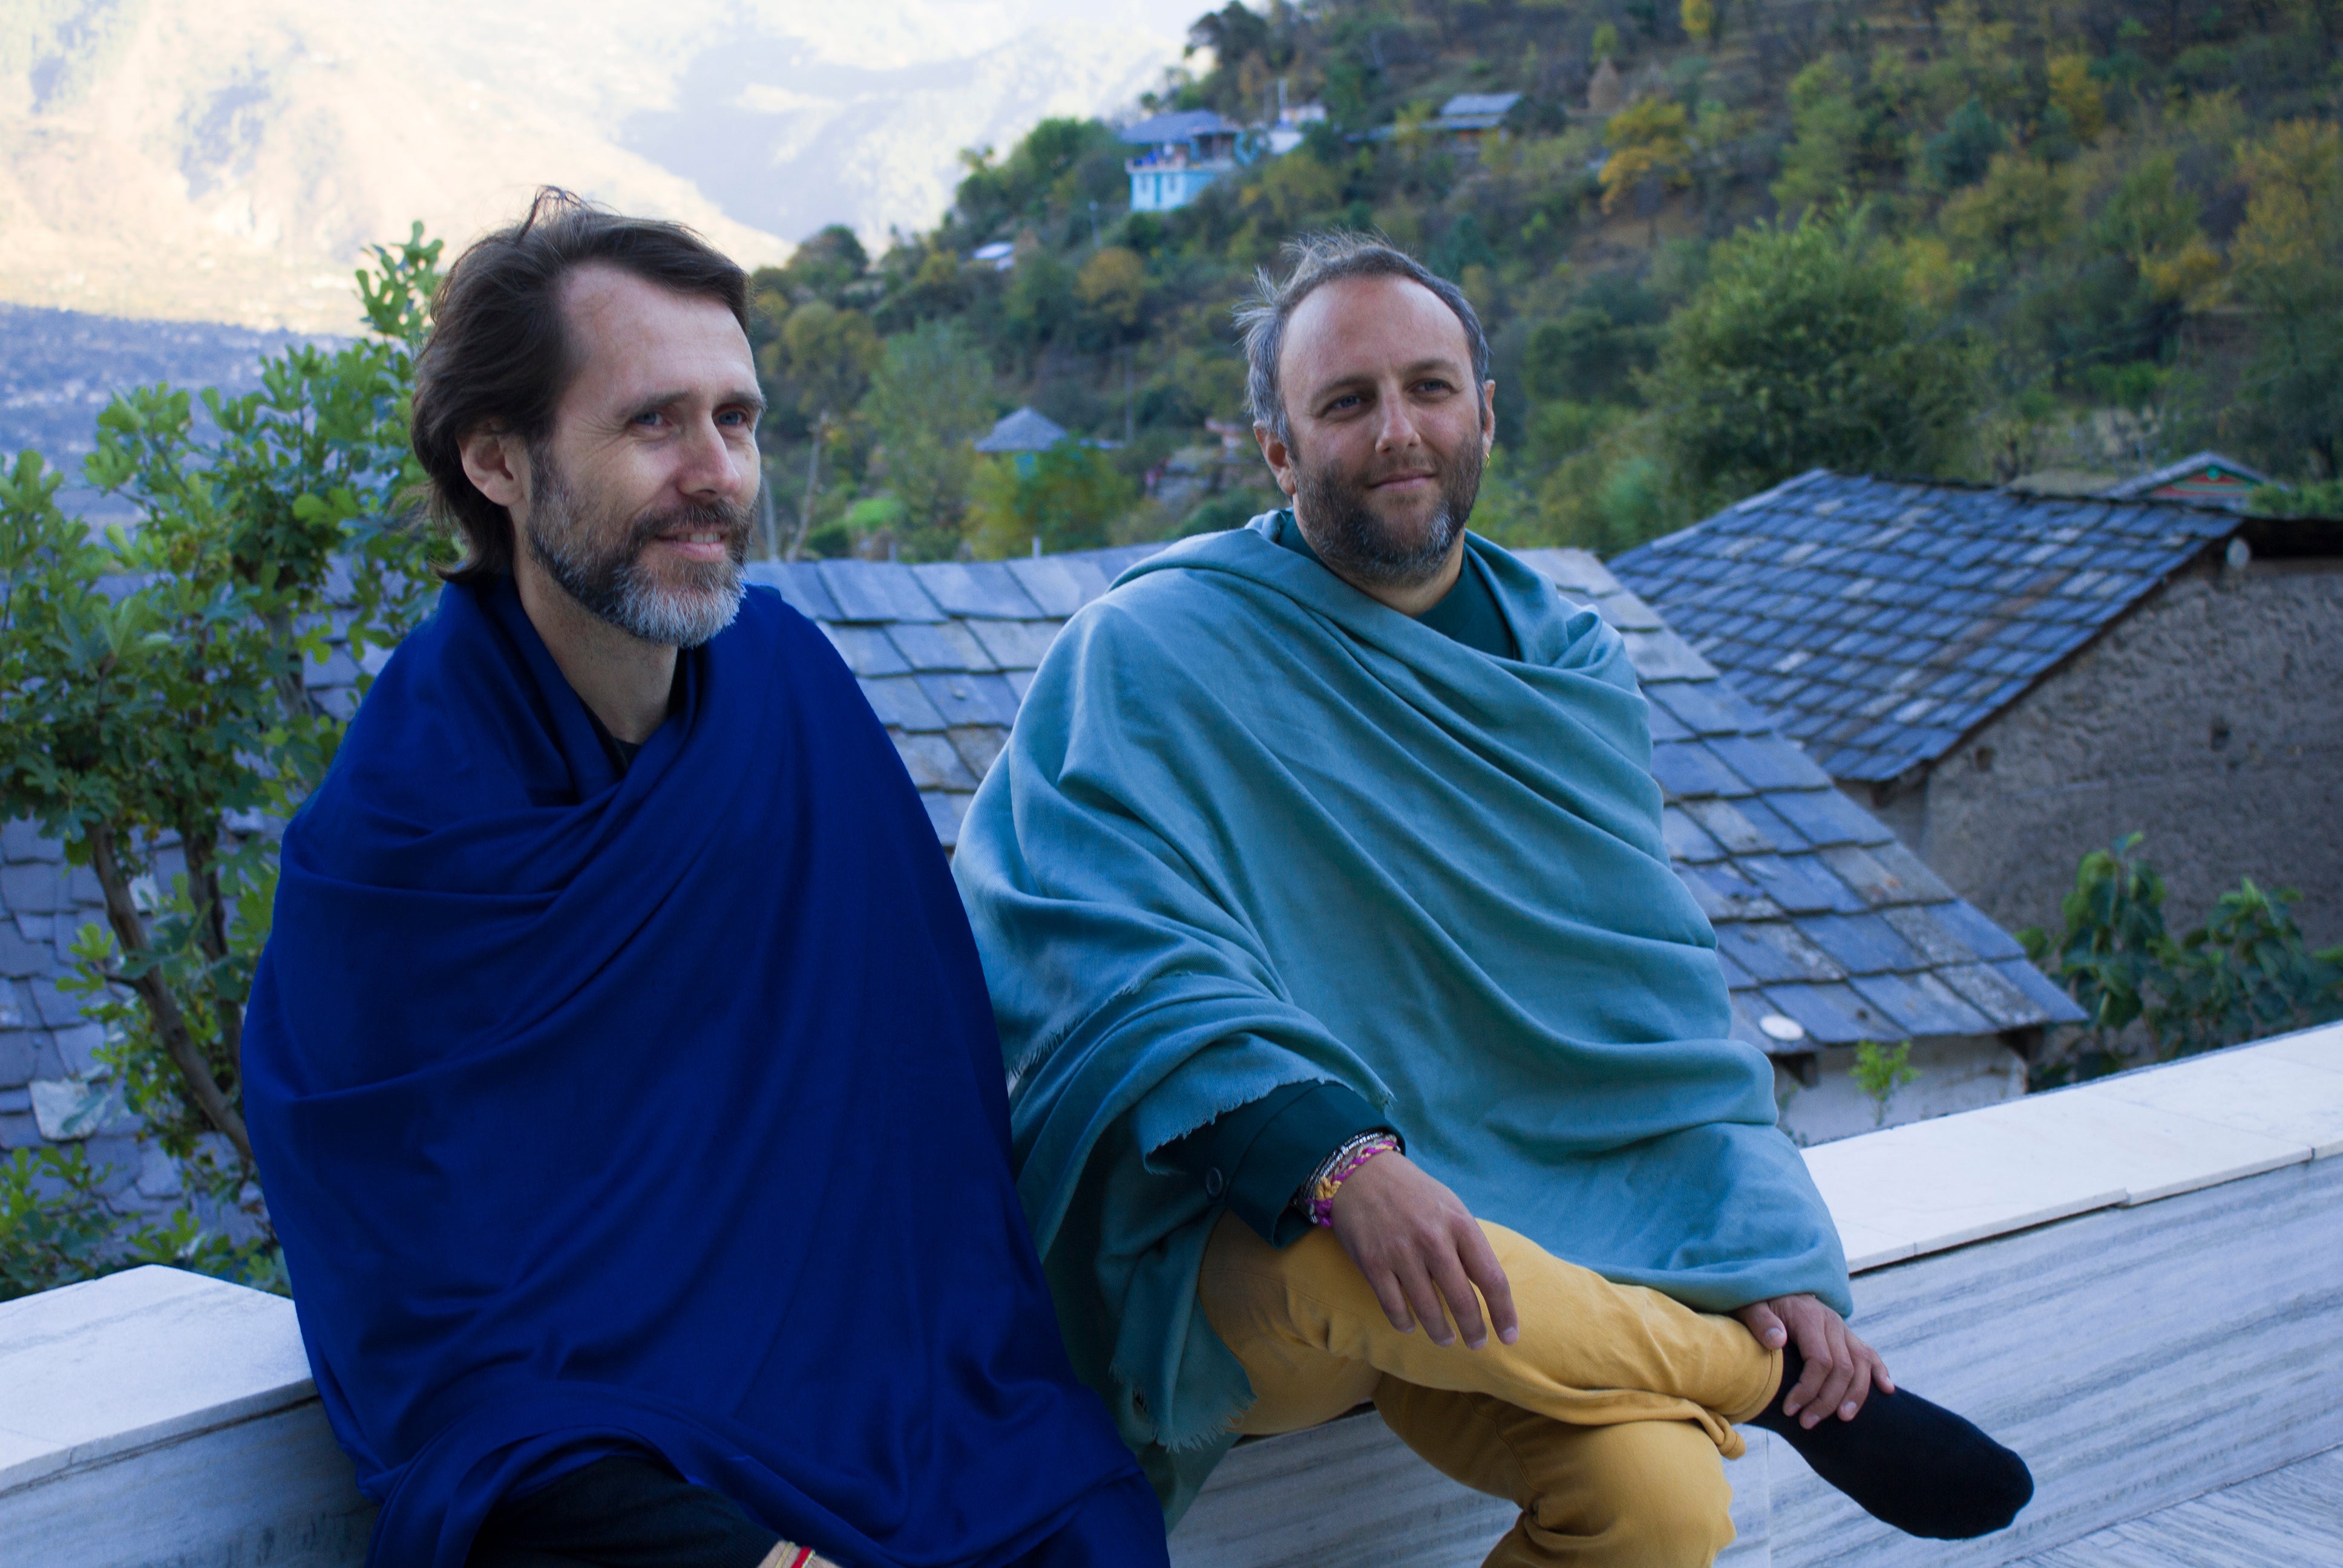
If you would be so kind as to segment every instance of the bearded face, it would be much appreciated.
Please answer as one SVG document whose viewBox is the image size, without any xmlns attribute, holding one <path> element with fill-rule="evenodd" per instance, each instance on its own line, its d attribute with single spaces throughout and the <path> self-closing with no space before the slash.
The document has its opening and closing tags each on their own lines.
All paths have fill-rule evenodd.
<svg viewBox="0 0 2343 1568">
<path fill-rule="evenodd" d="M 745 590 L 742 570 L 754 518 L 748 505 L 731 501 L 673 506 L 626 518 L 580 498 L 549 453 L 541 449 L 531 452 L 532 496 L 526 531 L 528 552 L 562 589 L 598 618 L 649 644 L 687 648 L 699 647 L 729 625 L 739 611 Z M 661 539 L 712 541 L 725 546 L 725 559 L 713 561 L 679 559 L 651 548 Z"/>
<path fill-rule="evenodd" d="M 1477 420 L 1469 437 L 1438 447 L 1428 431 L 1423 444 L 1401 454 L 1376 454 L 1366 463 L 1345 462 L 1339 455 L 1294 447 L 1296 510 L 1309 521 L 1308 537 L 1322 558 L 1351 581 L 1400 587 L 1418 584 L 1434 577 L 1467 524 L 1483 475 L 1483 457 Z"/>
</svg>

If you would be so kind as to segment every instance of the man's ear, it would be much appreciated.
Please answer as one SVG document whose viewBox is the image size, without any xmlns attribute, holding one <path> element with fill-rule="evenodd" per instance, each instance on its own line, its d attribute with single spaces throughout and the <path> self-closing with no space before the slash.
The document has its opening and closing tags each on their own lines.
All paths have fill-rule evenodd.
<svg viewBox="0 0 2343 1568">
<path fill-rule="evenodd" d="M 508 432 L 485 425 L 466 435 L 458 443 L 461 460 L 468 477 L 486 498 L 509 511 L 526 505 L 529 493 L 529 471 L 525 443 Z"/>
<path fill-rule="evenodd" d="M 1481 390 L 1481 412 L 1482 434 L 1484 459 L 1493 449 L 1495 428 L 1493 407 L 1493 397 L 1497 383 L 1492 379 L 1483 382 Z"/>
<path fill-rule="evenodd" d="M 1299 481 L 1293 471 L 1292 458 L 1288 444 L 1267 426 L 1257 424 L 1253 426 L 1253 434 L 1275 481 L 1285 496 L 1290 499 L 1295 495 Z"/>
</svg>

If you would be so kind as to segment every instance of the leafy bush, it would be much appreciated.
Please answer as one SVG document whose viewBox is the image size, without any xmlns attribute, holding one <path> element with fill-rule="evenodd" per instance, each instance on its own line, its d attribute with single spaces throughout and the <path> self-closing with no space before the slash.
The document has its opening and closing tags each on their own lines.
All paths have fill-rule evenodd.
<svg viewBox="0 0 2343 1568">
<path fill-rule="evenodd" d="M 2034 927 L 2018 933 L 2031 957 L 2089 1016 L 2058 1052 L 2036 1066 L 2034 1088 L 2096 1077 L 2147 1060 L 2160 1061 L 2343 1018 L 2343 947 L 2310 951 L 2286 908 L 2299 897 L 2293 890 L 2265 891 L 2249 878 L 2219 898 L 2207 923 L 2176 939 L 2166 929 L 2163 880 L 2137 851 L 2143 835 L 2136 834 L 2083 858 L 2074 888 L 2062 903 L 2063 929 L 2055 938 Z"/>
<path fill-rule="evenodd" d="M 1972 367 L 1956 342 L 1936 336 L 1901 267 L 1870 236 L 1861 210 L 1810 211 L 1795 227 L 1757 226 L 1717 246 L 1711 277 L 1667 323 L 1658 369 L 1644 384 L 1645 398 L 1660 410 L 1662 440 L 1671 470 L 1700 508 L 1766 487 L 1815 466 L 1896 474 L 1927 473 L 1946 464 L 1965 438 L 1975 403 Z"/>
<path fill-rule="evenodd" d="M 1108 525 L 1140 502 L 1140 487 L 1117 469 L 1103 453 L 1065 439 L 1044 452 L 989 458 L 979 467 L 971 487 L 969 537 L 977 558 L 995 559 L 1027 553 L 1037 539 L 1043 553 L 1098 548 L 1109 544 Z"/>
<path fill-rule="evenodd" d="M 352 659 L 395 644 L 429 607 L 434 540 L 397 525 L 417 473 L 405 438 L 414 364 L 439 250 L 417 230 L 358 279 L 370 336 L 337 352 L 299 345 L 264 363 L 262 390 L 236 399 L 201 397 L 218 435 L 198 437 L 188 392 L 158 386 L 122 393 L 102 413 L 86 482 L 137 505 L 138 523 L 97 536 L 56 504 L 62 479 L 29 451 L 0 476 L 0 819 L 30 818 L 96 876 L 106 922 L 81 929 L 65 989 L 108 1036 L 98 1053 L 151 1140 L 177 1161 L 189 1202 L 166 1225 L 103 1230 L 101 1180 L 75 1151 L 38 1151 L 11 1161 L 0 1196 L 0 1272 L 13 1286 L 160 1257 L 245 1276 L 268 1272 L 266 1214 L 241 1111 L 238 1062 L 245 1002 L 269 926 L 277 868 L 273 823 L 287 819 L 330 765 L 349 713 L 311 697 L 305 671 L 330 656 L 328 634 L 338 628 Z M 199 1219 L 243 1211 L 235 1245 Z"/>
<path fill-rule="evenodd" d="M 280 1294 L 290 1294 L 280 1252 L 264 1233 L 237 1241 L 205 1224 L 192 1208 L 181 1207 L 164 1221 L 126 1219 L 108 1203 L 105 1191 L 113 1169 L 93 1165 L 79 1144 L 17 1150 L 0 1161 L 0 1302 L 18 1298 L 144 1263 L 166 1264 L 227 1279 Z"/>
</svg>

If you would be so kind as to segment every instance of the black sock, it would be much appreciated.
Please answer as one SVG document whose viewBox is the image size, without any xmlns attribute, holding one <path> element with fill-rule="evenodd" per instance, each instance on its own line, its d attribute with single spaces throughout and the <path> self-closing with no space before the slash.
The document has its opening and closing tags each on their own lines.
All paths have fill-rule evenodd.
<svg viewBox="0 0 2343 1568">
<path fill-rule="evenodd" d="M 1914 1536 L 1965 1540 L 2006 1527 L 2033 1495 L 2033 1480 L 2023 1460 L 1962 1417 L 1905 1390 L 1889 1395 L 1875 1385 L 1855 1419 L 1843 1422 L 1833 1410 L 1810 1431 L 1781 1409 L 1803 1372 L 1803 1358 L 1794 1344 L 1785 1350 L 1782 1382 L 1765 1411 L 1751 1422 L 1785 1439 L 1817 1474 L 1875 1517 Z"/>
</svg>

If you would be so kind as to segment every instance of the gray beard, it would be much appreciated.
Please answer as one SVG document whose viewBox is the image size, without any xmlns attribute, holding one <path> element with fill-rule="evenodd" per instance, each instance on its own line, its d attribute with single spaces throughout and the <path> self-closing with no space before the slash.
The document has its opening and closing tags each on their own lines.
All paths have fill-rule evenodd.
<svg viewBox="0 0 2343 1568">
<path fill-rule="evenodd" d="M 699 648 L 735 619 L 746 591 L 742 572 L 752 520 L 748 508 L 736 505 L 675 508 L 638 517 L 617 546 L 598 552 L 590 542 L 594 530 L 563 474 L 548 460 L 531 454 L 535 489 L 526 535 L 530 555 L 557 584 L 590 614 L 649 644 L 682 648 Z M 665 584 L 643 567 L 642 555 L 655 538 L 680 528 L 716 531 L 727 541 L 727 559 L 720 563 L 684 563 L 684 581 Z"/>
<path fill-rule="evenodd" d="M 1463 531 L 1475 502 L 1483 466 L 1478 444 L 1468 443 L 1453 465 L 1444 465 L 1440 472 L 1441 505 L 1413 540 L 1396 538 L 1369 505 L 1364 487 L 1333 469 L 1300 464 L 1294 502 L 1298 518 L 1307 516 L 1311 525 L 1305 535 L 1322 560 L 1349 580 L 1383 587 L 1411 588 L 1433 578 Z"/>
</svg>

